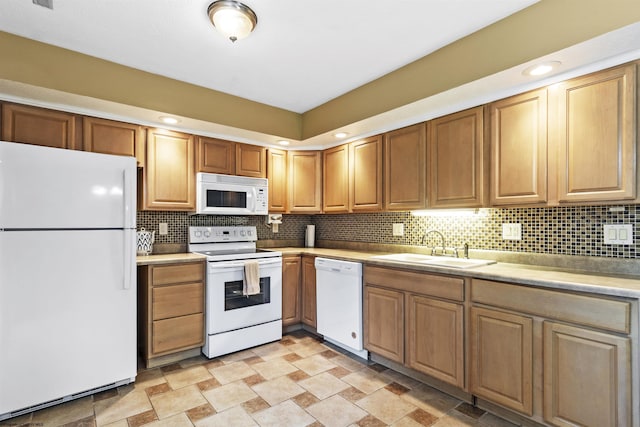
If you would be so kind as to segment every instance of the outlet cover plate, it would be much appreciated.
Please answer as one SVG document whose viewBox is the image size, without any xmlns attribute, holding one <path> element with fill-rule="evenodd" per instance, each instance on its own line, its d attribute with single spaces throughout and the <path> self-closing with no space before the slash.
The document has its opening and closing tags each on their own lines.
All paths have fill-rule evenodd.
<svg viewBox="0 0 640 427">
<path fill-rule="evenodd" d="M 394 223 L 393 226 L 392 231 L 392 235 L 395 236 L 404 236 L 404 224 L 402 223 Z"/>
<path fill-rule="evenodd" d="M 502 238 L 505 240 L 522 240 L 522 227 L 520 223 L 502 223 Z"/>
</svg>

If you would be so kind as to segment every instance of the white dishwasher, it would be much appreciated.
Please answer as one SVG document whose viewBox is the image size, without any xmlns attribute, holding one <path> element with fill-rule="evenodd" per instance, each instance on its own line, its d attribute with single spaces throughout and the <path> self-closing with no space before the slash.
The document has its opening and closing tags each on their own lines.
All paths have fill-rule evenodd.
<svg viewBox="0 0 640 427">
<path fill-rule="evenodd" d="M 324 336 L 325 340 L 362 358 L 367 359 L 368 353 L 363 346 L 363 298 L 362 267 L 361 263 L 316 257 L 315 261 L 316 273 L 317 323 L 317 332 Z"/>
</svg>

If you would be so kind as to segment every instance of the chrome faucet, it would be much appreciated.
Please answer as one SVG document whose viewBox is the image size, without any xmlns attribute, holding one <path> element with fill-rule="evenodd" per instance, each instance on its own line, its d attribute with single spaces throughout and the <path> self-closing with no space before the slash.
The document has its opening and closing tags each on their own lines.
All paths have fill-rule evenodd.
<svg viewBox="0 0 640 427">
<path fill-rule="evenodd" d="M 437 230 L 433 229 L 425 232 L 422 239 L 422 245 L 424 245 L 426 240 L 426 238 L 429 234 L 434 233 L 438 235 L 440 237 L 442 245 L 443 255 L 444 255 L 446 251 L 446 247 L 445 238 L 443 234 Z M 435 255 L 436 250 L 437 246 L 435 245 L 434 244 L 431 251 L 431 255 Z"/>
</svg>

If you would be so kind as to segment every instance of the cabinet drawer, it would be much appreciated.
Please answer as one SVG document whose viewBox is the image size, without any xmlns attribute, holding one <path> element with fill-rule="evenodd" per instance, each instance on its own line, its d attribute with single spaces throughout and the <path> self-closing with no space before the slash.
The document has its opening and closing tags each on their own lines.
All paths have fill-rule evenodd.
<svg viewBox="0 0 640 427">
<path fill-rule="evenodd" d="M 472 302 L 511 309 L 516 311 L 569 322 L 626 334 L 630 333 L 630 304 L 624 301 L 579 295 L 543 289 L 534 288 L 505 283 L 474 279 L 471 288 L 471 298 Z"/>
<path fill-rule="evenodd" d="M 152 353 L 157 354 L 199 346 L 204 343 L 204 315 L 200 313 L 191 315 L 155 321 L 153 323 L 152 346 Z"/>
<path fill-rule="evenodd" d="M 157 320 L 203 312 L 204 300 L 204 284 L 201 282 L 191 284 L 156 287 L 152 289 L 152 312 L 153 320 Z"/>
<path fill-rule="evenodd" d="M 201 261 L 197 263 L 190 263 L 166 265 L 152 266 L 152 285 L 154 286 L 172 284 L 204 281 L 204 265 Z"/>
<path fill-rule="evenodd" d="M 381 286 L 389 288 L 458 301 L 464 301 L 464 279 L 455 277 L 448 277 L 429 274 L 395 270 L 396 269 L 366 266 L 364 273 L 365 284 Z"/>
</svg>

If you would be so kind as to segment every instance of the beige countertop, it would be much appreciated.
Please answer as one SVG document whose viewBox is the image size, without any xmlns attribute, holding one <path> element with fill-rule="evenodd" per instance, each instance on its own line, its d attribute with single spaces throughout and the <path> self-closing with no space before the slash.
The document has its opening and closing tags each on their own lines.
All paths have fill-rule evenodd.
<svg viewBox="0 0 640 427">
<path fill-rule="evenodd" d="M 284 247 L 285 248 L 269 248 L 282 252 L 283 256 L 305 254 L 361 262 L 372 265 L 451 275 L 488 280 L 493 280 L 533 286 L 632 298 L 640 298 L 640 276 L 602 274 L 595 272 L 591 272 L 561 268 L 499 262 L 495 264 L 465 269 L 429 265 L 409 264 L 411 263 L 371 258 L 375 256 L 390 252 L 372 252 L 341 249 Z"/>
<path fill-rule="evenodd" d="M 190 262 L 199 261 L 203 261 L 207 258 L 204 256 L 199 254 L 187 253 L 177 253 L 173 254 L 144 255 L 137 255 L 136 260 L 137 266 L 146 265 L 164 264 L 173 263 Z"/>
<path fill-rule="evenodd" d="M 500 262 L 490 265 L 465 269 L 427 265 L 412 264 L 404 262 L 371 258 L 374 256 L 389 253 L 346 249 L 315 248 L 297 247 L 275 247 L 269 249 L 281 252 L 283 256 L 310 255 L 365 263 L 369 265 L 373 265 L 464 277 L 500 281 L 533 286 L 632 298 L 640 298 L 640 276 L 607 274 L 562 268 Z M 161 264 L 205 260 L 205 256 L 189 253 L 155 255 L 143 256 L 137 256 L 137 265 Z"/>
</svg>

